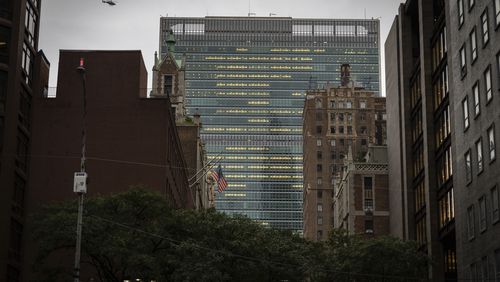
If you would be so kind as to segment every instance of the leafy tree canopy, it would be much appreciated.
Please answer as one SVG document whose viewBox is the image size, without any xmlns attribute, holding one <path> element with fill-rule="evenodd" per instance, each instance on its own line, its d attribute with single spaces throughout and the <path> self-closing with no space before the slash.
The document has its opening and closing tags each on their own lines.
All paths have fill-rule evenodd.
<svg viewBox="0 0 500 282">
<path fill-rule="evenodd" d="M 82 240 L 82 277 L 93 277 L 94 281 L 122 281 L 140 278 L 144 281 L 313 281 L 375 281 L 379 278 L 392 281 L 425 277 L 426 258 L 417 251 L 414 243 L 391 238 L 365 239 L 340 232 L 332 232 L 327 242 L 313 243 L 289 232 L 266 228 L 243 216 L 231 217 L 213 210 L 198 211 L 171 209 L 162 195 L 137 187 L 122 193 L 86 199 Z M 58 254 L 70 254 L 74 253 L 77 206 L 75 200 L 47 206 L 33 217 L 34 227 L 33 235 L 38 246 L 36 269 L 40 281 L 66 281 L 72 278 L 72 261 L 65 264 L 54 263 Z"/>
</svg>

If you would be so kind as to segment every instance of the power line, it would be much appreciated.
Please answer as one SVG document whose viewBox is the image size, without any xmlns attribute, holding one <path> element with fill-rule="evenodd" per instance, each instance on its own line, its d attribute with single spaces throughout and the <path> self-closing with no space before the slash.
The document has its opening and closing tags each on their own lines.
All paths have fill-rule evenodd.
<svg viewBox="0 0 500 282">
<path fill-rule="evenodd" d="M 230 251 L 224 251 L 202 246 L 199 245 L 191 241 L 193 247 L 203 250 L 218 253 L 225 255 L 239 258 L 262 263 L 278 265 L 292 267 L 302 267 L 302 265 L 273 261 L 260 258 L 253 257 L 236 254 Z M 95 218 L 102 221 L 116 225 L 129 230 L 135 231 L 142 234 L 153 237 L 166 240 L 175 244 L 179 245 L 184 242 L 167 237 L 153 233 L 121 223 L 94 215 L 88 215 L 86 216 Z M 322 268 L 318 268 L 321 270 L 332 273 L 339 274 L 358 276 L 382 278 L 389 278 L 411 280 L 419 281 L 422 278 L 407 276 L 384 275 L 380 274 L 367 274 L 363 273 L 351 272 L 340 271 Z"/>
</svg>

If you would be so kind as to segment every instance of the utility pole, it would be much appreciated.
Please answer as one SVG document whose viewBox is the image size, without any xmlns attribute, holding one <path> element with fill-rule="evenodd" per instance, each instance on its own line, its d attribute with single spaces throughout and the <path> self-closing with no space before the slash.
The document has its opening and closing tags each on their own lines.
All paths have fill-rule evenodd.
<svg viewBox="0 0 500 282">
<path fill-rule="evenodd" d="M 84 200 L 84 196 L 87 191 L 87 174 L 85 170 L 86 140 L 86 102 L 86 82 L 84 62 L 83 58 L 81 58 L 79 67 L 77 67 L 77 71 L 80 75 L 82 80 L 83 92 L 83 97 L 82 132 L 82 136 L 81 145 L 82 147 L 80 167 L 80 172 L 75 172 L 74 177 L 74 192 L 78 194 L 79 200 L 78 215 L 77 219 L 76 242 L 75 253 L 74 276 L 74 282 L 80 282 L 80 267 L 81 247 L 81 243 L 83 219 Z"/>
</svg>

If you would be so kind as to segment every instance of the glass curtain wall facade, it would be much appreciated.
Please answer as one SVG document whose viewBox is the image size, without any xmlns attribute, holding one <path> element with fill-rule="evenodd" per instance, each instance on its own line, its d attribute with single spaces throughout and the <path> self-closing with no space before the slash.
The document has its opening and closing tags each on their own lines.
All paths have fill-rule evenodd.
<svg viewBox="0 0 500 282">
<path fill-rule="evenodd" d="M 185 60 L 186 80 L 186 101 L 188 114 L 200 113 L 203 122 L 202 138 L 206 145 L 209 160 L 221 153 L 222 159 L 221 164 L 229 185 L 225 192 L 216 194 L 216 209 L 229 214 L 244 214 L 270 227 L 302 231 L 303 182 L 302 177 L 302 114 L 306 90 L 323 87 L 329 84 L 340 85 L 340 64 L 349 63 L 355 76 L 353 78 L 358 84 L 378 94 L 380 78 L 379 49 L 379 20 L 367 20 L 297 19 L 276 17 L 230 17 L 174 18 L 163 17 L 160 26 L 160 51 L 163 58 L 168 52 L 166 38 L 169 31 L 173 32 L 176 40 L 175 55 Z"/>
</svg>

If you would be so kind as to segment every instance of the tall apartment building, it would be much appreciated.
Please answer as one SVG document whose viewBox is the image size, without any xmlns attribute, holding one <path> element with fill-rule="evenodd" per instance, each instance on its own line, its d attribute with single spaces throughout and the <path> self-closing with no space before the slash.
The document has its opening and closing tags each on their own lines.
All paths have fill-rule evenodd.
<svg viewBox="0 0 500 282">
<path fill-rule="evenodd" d="M 26 217 L 25 208 L 25 196 L 29 179 L 29 146 L 32 134 L 31 117 L 31 101 L 33 96 L 40 95 L 48 84 L 48 74 L 49 64 L 42 52 L 38 52 L 38 34 L 40 14 L 40 0 L 6 0 L 0 2 L 0 208 L 0 228 L 4 231 L 0 232 L 0 281 L 21 281 L 23 240 L 25 236 L 24 227 Z"/>
<path fill-rule="evenodd" d="M 334 220 L 333 208 L 334 186 L 339 179 L 350 147 L 352 156 L 356 160 L 363 159 L 368 150 L 369 144 L 383 145 L 386 141 L 385 128 L 385 97 L 376 97 L 374 92 L 358 87 L 349 79 L 349 65 L 343 65 L 343 72 L 342 86 L 307 91 L 306 101 L 304 107 L 303 132 L 303 143 L 304 161 L 303 165 L 304 180 L 303 184 L 304 202 L 304 237 L 313 240 L 319 240 L 326 239 L 328 232 L 332 229 Z"/>
<path fill-rule="evenodd" d="M 499 62 L 499 42 L 500 0 L 475 1 L 471 0 L 444 1 L 408 0 L 400 8 L 385 45 L 386 51 L 388 118 L 388 130 L 390 135 L 400 137 L 389 140 L 389 148 L 391 191 L 400 191 L 391 194 L 391 210 L 402 210 L 401 216 L 397 213 L 391 213 L 391 224 L 392 232 L 404 238 L 417 240 L 421 246 L 436 262 L 430 266 L 429 277 L 437 281 L 459 279 L 470 279 L 474 280 L 491 279 L 500 270 L 499 215 L 498 203 L 499 165 L 496 161 L 496 144 L 499 139 L 495 125 L 499 120 L 498 100 Z"/>
<path fill-rule="evenodd" d="M 351 150 L 348 153 L 347 158 L 344 163 L 344 168 L 334 187 L 333 205 L 334 221 L 334 229 L 345 229 L 349 234 L 365 235 L 368 237 L 389 235 L 390 229 L 389 206 L 387 146 L 369 146 L 368 151 L 364 159 L 354 160 Z"/>
<path fill-rule="evenodd" d="M 379 20 L 295 19 L 287 17 L 232 17 L 170 18 L 161 18 L 160 29 L 160 54 L 163 58 L 168 52 L 169 37 L 173 34 L 176 42 L 175 53 L 185 60 L 186 94 L 186 107 L 188 115 L 199 113 L 203 121 L 202 136 L 210 160 L 219 154 L 223 157 L 222 168 L 229 183 L 228 190 L 216 195 L 216 209 L 230 214 L 244 214 L 266 225 L 278 228 L 302 231 L 302 114 L 305 90 L 325 86 L 328 82 L 337 83 L 335 74 L 339 72 L 340 64 L 350 61 L 357 76 L 356 80 L 375 93 L 379 93 Z"/>
<path fill-rule="evenodd" d="M 453 177 L 455 191 L 456 237 L 459 279 L 474 281 L 500 281 L 500 212 L 499 208 L 500 172 L 499 152 L 500 130 L 500 0 L 475 1 L 471 0 L 448 1 L 449 16 L 447 22 L 449 33 L 448 42 L 450 73 L 450 90 L 453 94 L 450 105 L 455 114 L 452 120 L 453 166 L 456 172 Z"/>
</svg>

